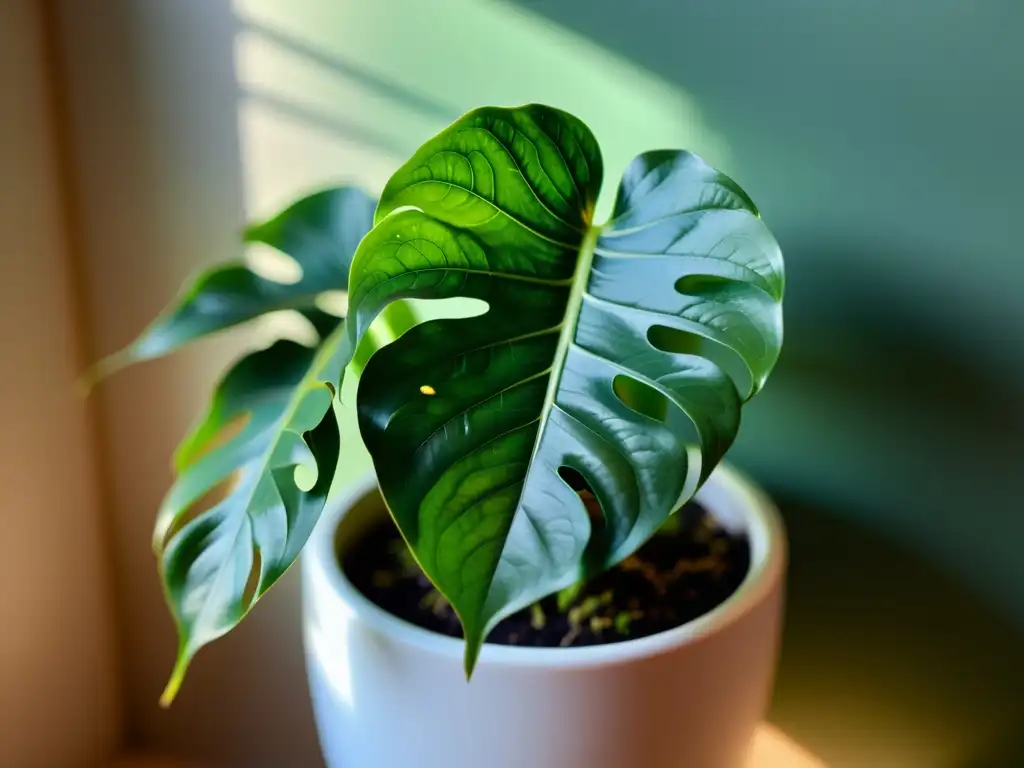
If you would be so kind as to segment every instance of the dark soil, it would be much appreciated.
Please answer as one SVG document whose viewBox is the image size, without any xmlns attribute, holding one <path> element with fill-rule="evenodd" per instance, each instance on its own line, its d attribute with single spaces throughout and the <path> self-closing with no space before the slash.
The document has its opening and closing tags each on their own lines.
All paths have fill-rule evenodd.
<svg viewBox="0 0 1024 768">
<path fill-rule="evenodd" d="M 560 608 L 557 595 L 504 619 L 486 640 L 493 644 L 546 647 L 595 645 L 648 636 L 680 626 L 712 610 L 736 590 L 748 572 L 750 555 L 747 537 L 728 533 L 699 505 L 692 501 L 634 555 L 592 580 Z M 461 639 L 461 627 L 450 606 L 415 565 L 393 523 L 386 519 L 351 548 L 342 566 L 355 587 L 377 605 L 396 616 L 426 629 Z"/>
</svg>

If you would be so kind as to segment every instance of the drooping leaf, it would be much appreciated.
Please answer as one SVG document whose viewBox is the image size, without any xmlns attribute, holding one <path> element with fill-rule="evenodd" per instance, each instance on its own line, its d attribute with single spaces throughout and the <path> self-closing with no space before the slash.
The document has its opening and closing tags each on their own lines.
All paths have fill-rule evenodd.
<svg viewBox="0 0 1024 768">
<path fill-rule="evenodd" d="M 370 358 L 357 397 L 361 432 L 372 457 L 387 504 L 420 564 L 456 610 L 464 627 L 468 673 L 488 632 L 502 617 L 619 561 L 636 549 L 696 490 L 731 444 L 738 427 L 741 403 L 763 385 L 781 345 L 782 262 L 779 250 L 749 199 L 735 183 L 686 152 L 657 152 L 639 156 L 624 174 L 612 222 L 601 228 L 590 223 L 603 173 L 597 142 L 581 121 L 559 110 L 532 104 L 516 109 L 485 108 L 471 112 L 424 145 L 389 181 L 378 205 L 375 226 L 357 250 L 351 274 L 349 338 L 354 345 L 380 310 L 395 299 L 468 297 L 488 302 L 483 317 L 433 320 L 417 326 Z M 601 518 L 593 521 L 575 492 L 558 472 L 565 466 L 581 474 L 600 501 Z M 753 383 L 742 394 L 707 345 L 742 360 Z"/>
<path fill-rule="evenodd" d="M 97 379 L 123 366 L 169 354 L 198 339 L 247 322 L 271 312 L 292 309 L 307 315 L 318 312 L 317 302 L 325 293 L 346 290 L 352 257 L 361 238 L 371 228 L 375 201 L 356 187 L 340 187 L 323 190 L 301 199 L 269 221 L 248 227 L 244 236 L 245 242 L 269 245 L 292 258 L 302 273 L 295 282 L 279 282 L 259 275 L 242 262 L 221 263 L 198 275 L 176 300 L 129 346 L 101 363 L 92 376 Z"/>
<path fill-rule="evenodd" d="M 159 511 L 153 538 L 166 596 L 179 632 L 178 660 L 162 701 L 172 700 L 196 651 L 235 626 L 295 560 L 322 511 L 339 460 L 339 430 L 331 403 L 354 352 L 338 316 L 321 311 L 318 303 L 327 292 L 347 290 L 349 269 L 356 246 L 371 226 L 374 202 L 359 190 L 340 187 L 305 197 L 271 220 L 247 229 L 245 240 L 269 245 L 290 256 L 302 270 L 297 282 L 274 282 L 237 263 L 214 268 L 200 277 L 182 297 L 113 362 L 114 366 L 171 352 L 196 339 L 283 309 L 296 309 L 308 319 L 321 340 L 312 348 L 285 339 L 240 358 L 219 381 L 206 414 L 179 446 L 175 458 L 176 478 Z M 412 323 L 397 304 L 389 308 L 392 319 L 401 324 Z M 375 346 L 369 338 L 359 352 L 366 358 Z"/>
<path fill-rule="evenodd" d="M 323 509 L 339 458 L 339 430 L 332 406 L 333 396 L 346 362 L 342 325 L 316 350 L 285 339 L 239 360 L 220 381 L 208 413 L 179 457 L 178 475 L 161 508 L 154 533 L 154 547 L 160 561 L 166 596 L 179 631 L 179 658 L 163 699 L 166 704 L 174 697 L 192 658 L 200 648 L 233 628 L 297 558 Z M 202 508 L 202 499 L 226 485 L 230 484 L 207 510 Z"/>
</svg>

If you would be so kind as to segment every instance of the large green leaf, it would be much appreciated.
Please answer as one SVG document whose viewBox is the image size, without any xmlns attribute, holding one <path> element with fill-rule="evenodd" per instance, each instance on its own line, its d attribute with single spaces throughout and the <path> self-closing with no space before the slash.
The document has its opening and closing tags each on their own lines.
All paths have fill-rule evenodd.
<svg viewBox="0 0 1024 768">
<path fill-rule="evenodd" d="M 160 561 L 166 596 L 179 631 L 178 661 L 162 700 L 167 703 L 174 697 L 192 658 L 200 648 L 233 628 L 297 558 L 323 509 L 339 458 L 339 430 L 332 406 L 334 392 L 347 360 L 338 341 L 344 332 L 342 325 L 316 350 L 284 339 L 237 362 L 220 382 L 207 416 L 179 453 L 179 473 L 159 512 L 153 543 Z M 207 494 L 216 493 L 225 482 L 230 484 L 207 510 L 200 507 Z"/>
<path fill-rule="evenodd" d="M 273 219 L 247 229 L 245 241 L 265 243 L 290 256 L 301 269 L 301 277 L 291 284 L 265 279 L 240 263 L 215 267 L 204 274 L 128 348 L 105 364 L 107 368 L 172 352 L 194 340 L 282 309 L 299 310 L 312 324 L 320 339 L 313 348 L 286 339 L 240 358 L 218 383 L 207 413 L 181 443 L 175 457 L 176 478 L 158 513 L 153 539 L 168 602 L 179 631 L 179 656 L 163 700 L 172 700 L 194 655 L 201 647 L 234 627 L 298 556 L 324 506 L 339 459 L 339 430 L 331 402 L 353 353 L 340 319 L 317 308 L 326 292 L 345 290 L 354 250 L 371 225 L 374 201 L 357 189 L 337 187 L 303 198 Z M 405 328 L 412 323 L 392 306 L 392 317 Z M 367 342 L 360 354 L 371 354 L 374 345 Z"/>
<path fill-rule="evenodd" d="M 781 344 L 782 260 L 777 246 L 750 200 L 735 183 L 686 152 L 655 152 L 639 156 L 624 174 L 611 223 L 599 228 L 590 221 L 603 174 L 597 142 L 580 120 L 555 109 L 532 104 L 518 109 L 476 109 L 427 143 L 387 184 L 370 225 L 368 198 L 352 189 L 329 190 L 305 199 L 246 235 L 289 254 L 303 271 L 296 283 L 267 281 L 239 263 L 216 268 L 202 277 L 131 346 L 102 366 L 100 371 L 171 352 L 193 340 L 281 309 L 297 309 L 309 319 L 321 338 L 313 348 L 285 340 L 241 358 L 219 382 L 208 412 L 177 450 L 176 479 L 159 513 L 153 541 L 180 638 L 179 659 L 163 700 L 171 700 L 196 650 L 235 626 L 296 558 L 324 506 L 341 450 L 332 404 L 345 370 L 363 371 L 357 398 L 361 434 L 372 456 L 386 501 L 421 566 L 457 609 L 465 630 L 468 673 L 488 632 L 504 615 L 619 562 L 643 543 L 704 481 L 735 439 L 742 403 L 758 391 L 773 367 Z M 483 317 L 432 320 L 418 325 L 402 300 L 455 298 L 481 299 L 488 307 Z M 598 496 L 601 516 L 592 518 L 562 474 L 567 467 L 581 474 Z M 347 325 L 318 309 L 325 292 L 347 289 L 351 316 Z M 369 327 L 382 312 L 396 341 L 379 350 Z"/>
<path fill-rule="evenodd" d="M 375 226 L 359 246 L 351 271 L 349 345 L 355 344 L 381 309 L 396 299 L 470 297 L 489 304 L 484 317 L 433 320 L 416 326 L 369 359 L 357 395 L 361 432 L 371 454 L 387 504 L 423 569 L 456 609 L 465 630 L 468 673 L 488 632 L 503 616 L 619 561 L 636 549 L 696 490 L 731 444 L 738 428 L 741 403 L 762 385 L 777 357 L 781 341 L 782 264 L 780 251 L 748 198 L 734 182 L 686 152 L 653 152 L 637 158 L 624 174 L 611 223 L 599 228 L 590 222 L 603 173 L 596 139 L 578 119 L 549 107 L 530 105 L 514 109 L 483 108 L 470 113 L 425 144 L 388 182 L 378 206 Z M 593 520 L 559 471 L 564 467 L 581 472 L 600 500 L 601 519 Z M 741 361 L 749 375 L 742 394 L 725 370 L 729 355 Z"/>
</svg>

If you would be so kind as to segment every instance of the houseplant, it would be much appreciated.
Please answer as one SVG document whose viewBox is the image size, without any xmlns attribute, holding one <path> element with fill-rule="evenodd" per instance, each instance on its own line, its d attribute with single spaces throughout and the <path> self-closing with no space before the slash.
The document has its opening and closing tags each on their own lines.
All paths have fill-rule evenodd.
<svg viewBox="0 0 1024 768">
<path fill-rule="evenodd" d="M 305 582 L 311 683 L 327 759 L 354 766 L 576 765 L 727 766 L 735 762 L 766 702 L 775 648 L 783 555 L 779 527 L 764 497 L 729 469 L 715 470 L 737 434 L 741 406 L 765 384 L 781 346 L 782 255 L 751 200 L 733 181 L 683 150 L 645 152 L 626 168 L 608 224 L 591 222 L 603 174 L 598 142 L 577 118 L 547 106 L 475 109 L 430 140 L 393 175 L 376 202 L 357 189 L 339 187 L 304 198 L 244 236 L 288 254 L 302 270 L 297 282 L 275 282 L 236 262 L 206 272 L 129 347 L 100 366 L 98 373 L 175 351 L 192 340 L 282 309 L 299 310 L 318 333 L 314 347 L 283 339 L 236 362 L 218 384 L 209 409 L 175 454 L 176 479 L 158 514 L 153 543 L 180 640 L 179 657 L 163 700 L 170 703 L 196 650 L 234 627 L 295 560 L 313 533 Z M 656 612 L 620 589 L 631 569 L 653 584 L 651 604 L 682 596 L 691 568 L 676 569 L 685 542 L 707 544 L 700 557 L 725 572 L 740 562 L 740 578 L 701 613 L 674 615 L 642 631 L 630 622 Z M 384 579 L 420 580 L 432 615 L 457 621 L 463 641 L 415 627 L 422 604 L 401 619 L 383 609 L 350 568 L 380 530 L 392 532 L 373 553 L 395 555 Z M 344 450 L 335 407 L 344 377 L 359 377 L 354 407 L 376 474 L 330 510 L 314 534 Z M 556 618 L 578 633 L 561 648 L 517 648 L 514 635 L 483 645 L 496 629 L 515 619 L 537 632 Z M 485 315 L 418 322 L 401 300 L 459 297 L 486 303 Z M 347 290 L 347 320 L 323 310 L 323 295 Z M 637 559 L 660 535 L 665 554 L 658 563 Z M 395 340 L 381 345 L 370 327 L 379 316 Z M 711 550 L 715 541 L 742 553 L 729 564 Z M 453 672 L 454 647 L 470 683 Z M 709 515 L 688 503 L 698 490 Z M 694 509 L 701 531 L 680 518 Z M 636 723 L 638 707 L 660 712 Z M 407 549 L 388 548 L 401 535 Z"/>
</svg>

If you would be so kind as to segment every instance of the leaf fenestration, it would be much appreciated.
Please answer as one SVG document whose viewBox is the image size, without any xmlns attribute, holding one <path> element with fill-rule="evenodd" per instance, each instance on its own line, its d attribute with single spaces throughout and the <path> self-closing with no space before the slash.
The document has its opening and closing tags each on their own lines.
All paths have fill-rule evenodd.
<svg viewBox="0 0 1024 768">
<path fill-rule="evenodd" d="M 249 227 L 244 234 L 244 242 L 268 245 L 291 257 L 301 270 L 301 276 L 296 282 L 280 282 L 263 277 L 241 261 L 218 264 L 195 277 L 177 299 L 148 326 L 130 345 L 102 361 L 86 377 L 85 384 L 96 381 L 125 366 L 171 354 L 197 340 L 253 320 L 270 312 L 292 309 L 304 313 L 318 313 L 317 299 L 326 293 L 345 290 L 352 258 L 359 241 L 371 226 L 375 201 L 358 188 L 339 187 L 321 191 L 301 199 L 270 220 Z"/>
<path fill-rule="evenodd" d="M 217 266 L 202 275 L 129 347 L 100 366 L 100 374 L 122 365 L 168 354 L 198 339 L 285 308 L 299 311 L 313 326 L 320 340 L 312 348 L 285 339 L 238 359 L 218 383 L 206 414 L 179 445 L 174 462 L 176 477 L 158 512 L 153 539 L 167 601 L 179 632 L 179 656 L 162 701 L 167 705 L 173 698 L 192 658 L 201 647 L 233 628 L 296 559 L 323 509 L 340 454 L 339 431 L 332 404 L 352 352 L 341 318 L 321 310 L 322 297 L 347 290 L 349 269 L 357 245 L 371 226 L 375 201 L 360 190 L 344 187 L 322 191 L 302 199 L 274 218 L 246 230 L 245 241 L 274 247 L 294 260 L 302 274 L 289 284 L 264 278 L 241 263 Z M 405 324 L 400 305 L 392 306 L 390 315 Z"/>
<path fill-rule="evenodd" d="M 735 439 L 742 403 L 760 388 L 778 356 L 781 339 L 782 262 L 777 246 L 747 195 L 733 181 L 688 152 L 654 152 L 637 157 L 624 174 L 611 223 L 599 228 L 590 221 L 603 171 L 597 143 L 580 120 L 552 108 L 529 105 L 514 109 L 485 108 L 470 113 L 428 142 L 391 178 L 382 195 L 372 232 L 362 241 L 353 263 L 349 335 L 357 340 L 382 307 L 399 298 L 474 298 L 489 304 L 483 317 L 424 322 L 375 354 L 366 365 L 357 399 L 362 436 L 372 456 L 386 502 L 421 566 L 458 613 L 467 639 L 466 666 L 471 671 L 483 639 L 501 617 L 621 561 L 644 542 L 704 481 Z M 714 360 L 687 347 L 655 346 L 649 338 L 653 326 L 702 338 L 738 356 L 750 373 L 751 386 L 744 392 Z M 566 466 L 583 475 L 600 503 L 602 525 L 594 526 L 578 496 L 558 474 Z M 615 387 L 623 377 L 635 386 Z"/>
<path fill-rule="evenodd" d="M 282 309 L 296 309 L 310 321 L 320 339 L 314 348 L 283 340 L 237 360 L 219 383 L 207 413 L 180 446 L 175 458 L 176 479 L 159 512 L 153 542 L 180 638 L 179 659 L 163 699 L 170 701 L 198 648 L 232 629 L 295 560 L 323 509 L 341 450 L 333 400 L 346 369 L 362 372 L 356 400 L 361 436 L 370 452 L 386 503 L 419 565 L 454 608 L 465 630 L 467 675 L 489 631 L 504 617 L 552 593 L 569 590 L 637 550 L 704 482 L 736 438 L 743 403 L 759 391 L 776 363 L 782 342 L 783 261 L 778 246 L 749 197 L 734 181 L 686 151 L 655 151 L 637 157 L 623 174 L 610 223 L 598 227 L 592 220 L 604 169 L 596 140 L 580 119 L 548 106 L 473 110 L 423 145 L 391 178 L 377 203 L 351 187 L 327 190 L 299 201 L 274 219 L 246 230 L 245 240 L 271 246 L 292 257 L 302 274 L 290 283 L 269 280 L 237 262 L 204 273 L 133 345 L 101 366 L 103 370 L 169 353 L 198 338 Z M 484 315 L 417 322 L 403 299 L 461 299 L 486 302 Z M 348 320 L 324 312 L 325 297 L 347 290 Z M 391 342 L 379 349 L 369 327 L 382 313 Z M 565 476 L 579 477 L 592 495 L 589 509 Z"/>
</svg>

